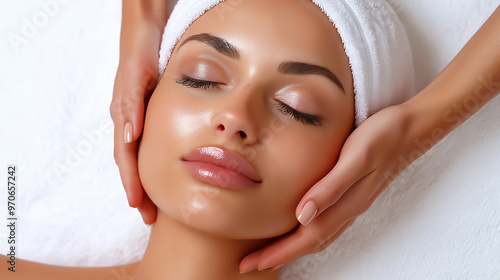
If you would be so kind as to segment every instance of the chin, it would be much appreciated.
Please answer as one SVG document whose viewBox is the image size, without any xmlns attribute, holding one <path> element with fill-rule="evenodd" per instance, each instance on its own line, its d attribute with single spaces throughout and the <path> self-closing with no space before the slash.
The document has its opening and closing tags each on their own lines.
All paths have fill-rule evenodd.
<svg viewBox="0 0 500 280">
<path fill-rule="evenodd" d="M 287 214 L 274 212 L 263 215 L 259 213 L 255 213 L 253 205 L 245 205 L 245 202 L 239 201 L 231 197 L 232 192 L 226 196 L 223 190 L 216 197 L 208 198 L 200 196 L 196 200 L 186 201 L 183 203 L 176 203 L 171 200 L 165 206 L 164 213 L 174 220 L 192 229 L 221 237 L 232 239 L 263 239 L 276 237 L 284 234 L 296 228 L 298 224 L 293 212 Z"/>
<path fill-rule="evenodd" d="M 145 183 L 144 188 L 158 209 L 158 214 L 162 213 L 170 220 L 193 230 L 225 238 L 238 240 L 249 239 L 266 239 L 282 235 L 294 229 L 298 224 L 294 214 L 294 209 L 276 209 L 272 203 L 261 201 L 259 204 L 258 199 L 252 199 L 252 196 L 214 186 L 196 183 L 183 183 L 178 180 L 164 184 L 150 185 Z M 171 187 L 175 187 L 176 191 L 171 191 Z M 255 203 L 260 206 L 256 208 Z"/>
</svg>

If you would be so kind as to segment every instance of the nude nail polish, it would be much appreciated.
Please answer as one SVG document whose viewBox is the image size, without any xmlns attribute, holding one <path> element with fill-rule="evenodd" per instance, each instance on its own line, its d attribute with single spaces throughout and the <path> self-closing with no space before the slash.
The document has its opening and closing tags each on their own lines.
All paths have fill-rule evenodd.
<svg viewBox="0 0 500 280">
<path fill-rule="evenodd" d="M 305 205 L 297 218 L 300 223 L 305 226 L 307 226 L 312 220 L 315 216 L 317 214 L 318 210 L 314 202 L 312 201 L 308 201 Z"/>
<path fill-rule="evenodd" d="M 131 143 L 132 141 L 132 124 L 131 122 L 127 122 L 124 129 L 124 142 L 127 143 Z"/>
<path fill-rule="evenodd" d="M 243 274 L 251 272 L 251 271 L 255 270 L 255 268 L 252 268 L 248 269 L 240 270 L 240 274 Z"/>
</svg>

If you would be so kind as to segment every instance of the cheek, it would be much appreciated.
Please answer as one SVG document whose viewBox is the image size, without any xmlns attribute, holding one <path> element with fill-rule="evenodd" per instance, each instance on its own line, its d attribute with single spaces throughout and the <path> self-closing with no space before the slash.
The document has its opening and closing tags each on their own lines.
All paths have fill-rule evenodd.
<svg viewBox="0 0 500 280">
<path fill-rule="evenodd" d="M 144 188 L 154 203 L 158 205 L 157 198 L 162 196 L 157 194 L 161 189 L 160 185 L 168 180 L 167 165 L 167 159 L 170 150 L 167 148 L 173 146 L 174 139 L 170 138 L 163 122 L 165 116 L 164 112 L 157 110 L 157 95 L 153 94 L 146 113 L 144 128 L 140 145 L 138 152 L 138 161 L 139 177 Z"/>
<path fill-rule="evenodd" d="M 160 85 L 151 98 L 146 113 L 142 140 L 138 152 L 138 158 L 139 176 L 146 192 L 158 209 L 176 220 L 185 222 L 186 213 L 191 212 L 197 213 L 206 208 L 206 197 L 213 196 L 211 189 L 207 191 L 194 181 L 180 163 L 181 157 L 193 149 L 207 144 L 207 137 L 206 127 L 211 115 L 209 111 L 203 111 L 200 104 L 181 91 L 176 91 L 172 87 Z"/>
<path fill-rule="evenodd" d="M 176 100 L 173 100 L 174 95 L 170 88 L 160 83 L 160 84 L 150 99 L 146 113 L 144 126 L 141 143 L 138 152 L 138 165 L 140 178 L 146 192 L 155 204 L 160 207 L 169 203 L 164 199 L 167 197 L 174 197 L 176 193 L 172 183 L 177 162 L 181 155 L 182 149 L 181 143 L 186 140 L 185 136 L 190 130 L 189 120 L 180 119 L 175 115 L 176 105 Z"/>
<path fill-rule="evenodd" d="M 210 123 L 211 113 L 206 111 L 197 111 L 192 108 L 183 108 L 179 108 L 173 109 L 170 117 L 171 121 L 169 125 L 172 130 L 173 137 L 186 140 L 200 134 L 202 129 L 206 128 Z"/>
<path fill-rule="evenodd" d="M 274 140 L 266 150 L 266 158 L 262 161 L 267 163 L 266 173 L 264 176 L 269 179 L 266 185 L 267 193 L 262 195 L 266 200 L 258 209 L 261 221 L 266 220 L 270 230 L 276 235 L 283 234 L 291 230 L 298 225 L 295 215 L 295 211 L 298 203 L 309 189 L 332 169 L 337 160 L 343 141 L 335 141 L 331 135 L 323 134 L 316 137 L 294 137 L 283 132 L 276 136 Z M 310 136 L 312 134 L 302 134 Z"/>
</svg>

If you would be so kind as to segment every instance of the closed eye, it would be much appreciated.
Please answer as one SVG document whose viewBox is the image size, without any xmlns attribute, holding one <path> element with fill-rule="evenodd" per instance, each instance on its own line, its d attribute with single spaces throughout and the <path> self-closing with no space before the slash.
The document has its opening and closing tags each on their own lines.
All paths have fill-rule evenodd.
<svg viewBox="0 0 500 280">
<path fill-rule="evenodd" d="M 183 76 L 175 80 L 177 84 L 179 84 L 183 85 L 187 87 L 199 89 L 204 90 L 212 89 L 219 90 L 221 89 L 221 85 L 225 85 L 223 83 L 201 80 L 197 79 L 184 75 Z"/>
<path fill-rule="evenodd" d="M 277 102 L 279 103 L 275 103 L 275 107 L 283 114 L 292 116 L 295 120 L 304 124 L 305 125 L 322 126 L 321 119 L 317 116 L 312 115 L 301 112 L 296 110 L 282 102 Z M 197 79 L 184 75 L 183 76 L 175 80 L 175 82 L 184 86 L 197 89 L 206 90 L 211 89 L 220 90 L 223 83 L 201 80 Z"/>
<path fill-rule="evenodd" d="M 300 122 L 306 125 L 318 126 L 322 126 L 322 123 L 320 117 L 300 112 L 281 102 L 277 102 L 279 103 L 275 103 L 275 107 L 282 113 L 285 115 L 289 115 L 293 117 L 295 120 Z"/>
</svg>

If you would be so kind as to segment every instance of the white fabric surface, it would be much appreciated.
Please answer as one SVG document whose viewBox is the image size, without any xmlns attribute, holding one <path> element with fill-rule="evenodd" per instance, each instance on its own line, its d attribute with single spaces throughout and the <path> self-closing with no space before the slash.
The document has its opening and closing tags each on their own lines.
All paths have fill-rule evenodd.
<svg viewBox="0 0 500 280">
<path fill-rule="evenodd" d="M 403 26 L 398 17 L 385 0 L 374 0 L 370 1 L 356 0 L 314 0 L 313 2 L 327 15 L 337 30 L 342 40 L 352 71 L 355 99 L 355 125 L 359 126 L 367 118 L 383 108 L 404 102 L 414 95 L 414 70 L 411 51 L 406 33 Z M 164 32 L 160 51 L 159 66 L 159 79 L 161 78 L 174 48 L 187 28 L 204 13 L 224 0 L 183 0 L 178 2 L 169 20 Z M 235 5 L 230 2 L 220 4 L 227 6 L 217 8 L 221 11 Z"/>
<path fill-rule="evenodd" d="M 19 258 L 60 265 L 99 266 L 121 264 L 139 260 L 146 246 L 149 230 L 143 225 L 138 211 L 128 207 L 112 152 L 113 138 L 109 109 L 118 57 L 121 0 L 95 1 L 44 0 L 4 1 L 0 2 L 0 138 L 0 203 L 0 253 L 7 254 L 7 219 L 6 198 L 7 164 L 18 164 L 17 210 L 18 222 L 17 236 Z M 412 165 L 392 183 L 368 211 L 329 248 L 321 254 L 305 257 L 285 267 L 280 277 L 284 280 L 311 279 L 500 279 L 500 126 L 500 99 L 496 98 Z M 498 0 L 467 1 L 391 0 L 408 31 L 416 65 L 417 87 L 421 88 L 442 70 L 499 4 Z M 17 47 L 10 42 L 14 33 L 23 38 Z M 42 3 L 56 3 L 51 10 Z"/>
</svg>

